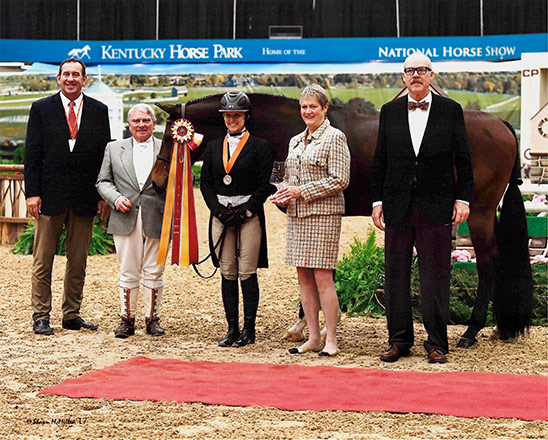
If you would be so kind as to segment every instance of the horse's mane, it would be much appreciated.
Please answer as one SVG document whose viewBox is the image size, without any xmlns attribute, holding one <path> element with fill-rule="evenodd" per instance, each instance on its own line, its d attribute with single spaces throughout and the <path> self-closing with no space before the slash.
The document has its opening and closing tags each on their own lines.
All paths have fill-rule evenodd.
<svg viewBox="0 0 548 440">
<path fill-rule="evenodd" d="M 282 95 L 269 94 L 267 93 L 245 92 L 249 95 L 252 95 L 259 98 L 277 101 L 282 101 L 287 102 L 294 103 L 298 106 L 298 99 L 293 98 Z M 336 111 L 342 112 L 345 114 L 356 114 L 363 118 L 370 119 L 376 118 L 368 115 L 363 115 L 357 112 L 353 109 L 347 107 L 343 105 L 335 104 L 330 103 L 330 113 Z M 220 97 L 224 94 L 221 93 L 209 95 L 186 102 L 187 106 L 188 105 L 195 103 L 203 102 L 213 98 L 218 98 L 220 101 Z"/>
<path fill-rule="evenodd" d="M 285 95 L 277 95 L 264 93 L 248 92 L 250 93 L 245 92 L 249 95 L 251 94 L 255 96 L 272 98 L 280 100 L 286 100 L 297 101 L 297 99 L 284 96 Z M 223 95 L 222 93 L 217 93 L 219 94 L 213 94 L 194 99 L 190 101 L 186 102 L 187 105 L 195 103 L 204 101 L 212 98 L 219 97 Z"/>
</svg>

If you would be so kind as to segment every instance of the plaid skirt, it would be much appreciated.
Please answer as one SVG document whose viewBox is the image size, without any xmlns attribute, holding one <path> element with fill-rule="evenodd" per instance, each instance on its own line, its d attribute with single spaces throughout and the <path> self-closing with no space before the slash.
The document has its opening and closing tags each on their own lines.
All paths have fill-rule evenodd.
<svg viewBox="0 0 548 440">
<path fill-rule="evenodd" d="M 315 215 L 300 218 L 292 216 L 287 216 L 286 253 L 286 264 L 298 267 L 326 269 L 335 269 L 337 264 L 340 236 L 342 219 L 342 215 Z"/>
</svg>

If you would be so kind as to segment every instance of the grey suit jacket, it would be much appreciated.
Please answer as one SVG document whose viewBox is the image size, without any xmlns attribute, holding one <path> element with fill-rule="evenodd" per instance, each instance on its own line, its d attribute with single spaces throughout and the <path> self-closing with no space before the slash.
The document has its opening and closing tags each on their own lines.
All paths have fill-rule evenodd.
<svg viewBox="0 0 548 440">
<path fill-rule="evenodd" d="M 114 141 L 107 144 L 101 168 L 96 185 L 98 192 L 113 210 L 110 217 L 108 228 L 108 233 L 120 235 L 128 235 L 134 230 L 139 209 L 141 209 L 144 234 L 148 237 L 155 238 L 160 238 L 165 199 L 165 195 L 158 195 L 152 185 L 150 174 L 141 191 L 139 187 L 133 163 L 133 148 L 132 137 L 119 141 Z M 125 196 L 131 201 L 132 207 L 129 212 L 122 212 L 115 209 L 114 203 L 119 196 Z M 154 138 L 154 158 L 158 154 L 161 144 L 160 139 Z"/>
</svg>

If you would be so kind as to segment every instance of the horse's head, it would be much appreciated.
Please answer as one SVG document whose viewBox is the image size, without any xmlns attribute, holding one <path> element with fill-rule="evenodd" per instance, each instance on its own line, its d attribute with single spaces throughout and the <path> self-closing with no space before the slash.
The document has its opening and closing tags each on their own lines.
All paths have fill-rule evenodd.
<svg viewBox="0 0 548 440">
<path fill-rule="evenodd" d="M 156 103 L 154 104 L 170 115 L 166 123 L 166 128 L 163 135 L 161 148 L 152 170 L 151 177 L 153 187 L 157 193 L 161 194 L 165 193 L 167 185 L 173 141 L 171 135 L 171 126 L 175 120 L 181 117 L 181 106 L 178 105 Z"/>
<path fill-rule="evenodd" d="M 160 103 L 155 103 L 155 105 L 170 115 L 169 119 L 173 121 L 178 119 L 181 118 L 181 105 L 166 104 Z"/>
<path fill-rule="evenodd" d="M 174 122 L 181 118 L 187 118 L 193 124 L 196 131 L 204 136 L 204 145 L 191 152 L 191 157 L 193 162 L 199 159 L 205 148 L 205 144 L 208 140 L 222 135 L 227 132 L 222 119 L 218 111 L 220 95 L 215 95 L 188 102 L 183 113 L 183 107 L 179 104 L 156 103 L 155 105 L 165 111 L 169 116 L 166 122 L 166 128 L 163 136 L 161 149 L 158 155 L 152 171 L 152 180 L 153 186 L 158 193 L 163 194 L 166 189 L 168 178 L 173 142 L 171 135 L 171 127 Z"/>
</svg>

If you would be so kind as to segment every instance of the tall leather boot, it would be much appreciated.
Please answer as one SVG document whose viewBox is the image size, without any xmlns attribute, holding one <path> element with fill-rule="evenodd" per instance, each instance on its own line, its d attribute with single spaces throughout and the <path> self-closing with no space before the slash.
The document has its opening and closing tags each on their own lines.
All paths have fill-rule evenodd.
<svg viewBox="0 0 548 440">
<path fill-rule="evenodd" d="M 229 280 L 222 276 L 222 296 L 225 313 L 228 326 L 228 332 L 226 336 L 219 341 L 218 345 L 222 347 L 228 347 L 233 345 L 236 340 L 240 337 L 239 324 L 238 285 L 238 280 Z"/>
<path fill-rule="evenodd" d="M 163 287 L 155 288 L 151 288 L 144 286 L 143 291 L 143 299 L 145 314 L 146 332 L 152 336 L 161 336 L 165 334 L 165 330 L 160 326 L 158 314 L 159 315 L 163 293 Z"/>
<path fill-rule="evenodd" d="M 124 339 L 135 334 L 135 314 L 139 291 L 139 287 L 131 289 L 120 287 L 121 318 L 121 322 L 119 326 L 115 331 L 115 337 Z"/>
<path fill-rule="evenodd" d="M 240 337 L 234 342 L 233 346 L 238 347 L 255 343 L 255 324 L 259 301 L 259 289 L 257 275 L 253 274 L 248 279 L 241 281 L 241 285 L 244 305 L 244 326 Z"/>
</svg>

